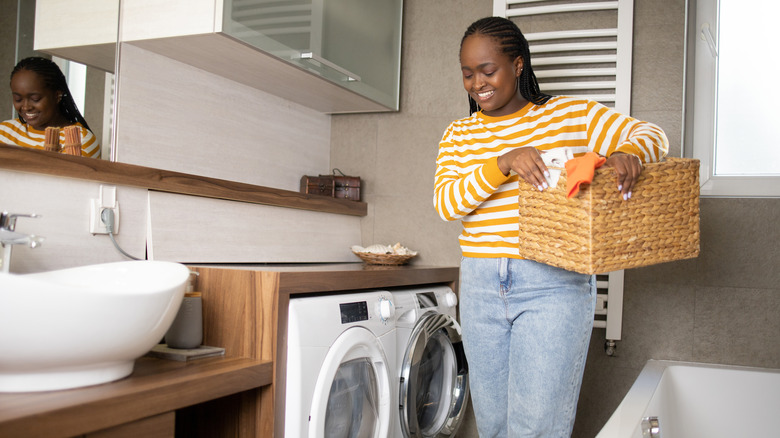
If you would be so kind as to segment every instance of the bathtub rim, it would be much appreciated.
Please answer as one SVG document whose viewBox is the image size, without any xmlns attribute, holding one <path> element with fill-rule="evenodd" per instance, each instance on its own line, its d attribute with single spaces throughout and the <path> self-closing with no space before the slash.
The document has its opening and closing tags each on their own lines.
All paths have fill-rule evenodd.
<svg viewBox="0 0 780 438">
<path fill-rule="evenodd" d="M 603 427 L 595 437 L 600 438 L 630 437 L 640 423 L 666 369 L 675 366 L 699 368 L 720 369 L 771 373 L 780 374 L 780 369 L 749 366 L 710 363 L 686 361 L 650 359 L 645 364 L 629 390 Z"/>
</svg>

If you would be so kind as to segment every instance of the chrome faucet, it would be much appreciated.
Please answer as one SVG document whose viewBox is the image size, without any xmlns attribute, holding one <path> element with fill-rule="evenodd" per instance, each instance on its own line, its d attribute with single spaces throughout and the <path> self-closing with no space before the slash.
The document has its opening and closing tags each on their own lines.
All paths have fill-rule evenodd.
<svg viewBox="0 0 780 438">
<path fill-rule="evenodd" d="M 0 244 L 2 247 L 2 259 L 0 259 L 0 270 L 5 273 L 9 272 L 12 247 L 15 245 L 27 245 L 31 248 L 35 248 L 41 244 L 44 238 L 39 236 L 22 234 L 15 231 L 16 222 L 17 218 L 22 217 L 36 218 L 41 216 L 34 214 L 11 214 L 5 211 L 0 214 Z"/>
</svg>

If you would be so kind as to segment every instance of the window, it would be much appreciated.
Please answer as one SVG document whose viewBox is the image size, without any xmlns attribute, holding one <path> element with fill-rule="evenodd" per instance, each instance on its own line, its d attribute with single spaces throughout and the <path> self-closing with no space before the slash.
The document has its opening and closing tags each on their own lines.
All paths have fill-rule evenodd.
<svg viewBox="0 0 780 438">
<path fill-rule="evenodd" d="M 780 37 L 775 28 L 780 5 L 762 0 L 691 0 L 688 21 L 688 49 L 685 146 L 687 155 L 701 160 L 701 192 L 703 196 L 780 197 L 780 151 L 773 128 L 780 125 L 780 89 L 773 80 L 780 66 L 780 59 L 768 52 L 780 42 Z"/>
</svg>

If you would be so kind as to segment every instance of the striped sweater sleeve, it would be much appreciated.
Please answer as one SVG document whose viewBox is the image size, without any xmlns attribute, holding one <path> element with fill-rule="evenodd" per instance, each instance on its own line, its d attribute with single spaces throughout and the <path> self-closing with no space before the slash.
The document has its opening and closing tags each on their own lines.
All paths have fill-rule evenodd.
<svg viewBox="0 0 780 438">
<path fill-rule="evenodd" d="M 668 152 L 669 145 L 668 140 L 663 130 L 655 124 L 638 120 L 634 118 L 619 113 L 599 103 L 592 101 L 588 103 L 587 118 L 589 149 L 604 156 L 608 157 L 617 152 L 621 152 L 636 155 L 645 163 L 660 161 Z"/>
<path fill-rule="evenodd" d="M 509 177 L 504 175 L 500 170 L 497 163 L 497 157 L 491 157 L 484 162 L 462 167 L 465 163 L 459 162 L 459 158 L 468 160 L 468 157 L 459 156 L 452 140 L 455 123 L 446 131 L 440 143 L 434 187 L 434 205 L 441 218 L 448 221 L 457 220 L 469 214 L 496 191 Z"/>
<path fill-rule="evenodd" d="M 82 140 L 82 148 L 81 155 L 85 157 L 95 158 L 99 158 L 101 153 L 101 149 L 99 141 L 93 133 L 84 127 L 80 124 L 77 124 L 80 128 Z"/>
</svg>

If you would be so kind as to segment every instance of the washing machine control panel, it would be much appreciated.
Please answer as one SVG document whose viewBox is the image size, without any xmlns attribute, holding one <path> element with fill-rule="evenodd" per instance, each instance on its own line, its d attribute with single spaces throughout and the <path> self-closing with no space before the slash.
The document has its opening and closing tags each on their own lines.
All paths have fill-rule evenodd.
<svg viewBox="0 0 780 438">
<path fill-rule="evenodd" d="M 395 316 L 395 307 L 392 298 L 389 296 L 381 296 L 374 300 L 340 303 L 339 305 L 341 324 L 347 324 L 361 322 L 377 318 L 385 324 Z"/>
<path fill-rule="evenodd" d="M 341 303 L 340 305 L 341 323 L 344 324 L 369 320 L 368 303 L 365 301 L 359 301 L 361 302 Z"/>
</svg>

